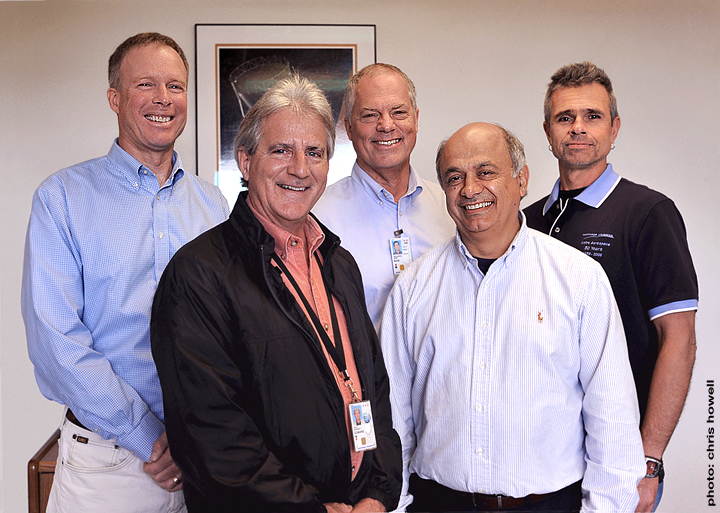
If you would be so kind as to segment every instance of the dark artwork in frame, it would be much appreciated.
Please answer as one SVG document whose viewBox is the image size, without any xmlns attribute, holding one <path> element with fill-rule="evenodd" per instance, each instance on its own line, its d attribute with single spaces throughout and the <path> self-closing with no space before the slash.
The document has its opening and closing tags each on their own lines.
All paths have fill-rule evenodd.
<svg viewBox="0 0 720 513">
<path fill-rule="evenodd" d="M 296 73 L 316 83 L 326 95 L 330 103 L 335 123 L 339 122 L 343 106 L 343 96 L 346 85 L 353 72 L 353 50 L 349 48 L 285 48 L 271 47 L 263 48 L 227 47 L 218 49 L 218 65 L 220 116 L 220 135 L 221 155 L 220 170 L 232 170 L 236 168 L 233 151 L 233 142 L 239 126 L 245 114 L 264 93 L 276 82 L 292 73 Z"/>
</svg>

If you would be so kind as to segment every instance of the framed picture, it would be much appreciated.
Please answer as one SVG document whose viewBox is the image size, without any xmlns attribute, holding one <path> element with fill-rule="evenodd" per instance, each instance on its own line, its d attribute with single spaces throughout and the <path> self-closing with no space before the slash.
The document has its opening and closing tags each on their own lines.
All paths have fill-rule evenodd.
<svg viewBox="0 0 720 513">
<path fill-rule="evenodd" d="M 244 115 L 269 87 L 292 72 L 296 72 L 316 83 L 325 93 L 331 105 L 337 131 L 335 154 L 330 163 L 328 185 L 349 174 L 355 159 L 355 153 L 344 129 L 343 112 L 343 95 L 349 78 L 361 68 L 376 61 L 375 25 L 312 25 L 238 24 L 234 25 L 196 24 L 195 28 L 196 44 L 196 76 L 197 170 L 200 177 L 218 184 L 232 206 L 241 190 L 240 175 L 233 153 L 233 141 Z"/>
</svg>

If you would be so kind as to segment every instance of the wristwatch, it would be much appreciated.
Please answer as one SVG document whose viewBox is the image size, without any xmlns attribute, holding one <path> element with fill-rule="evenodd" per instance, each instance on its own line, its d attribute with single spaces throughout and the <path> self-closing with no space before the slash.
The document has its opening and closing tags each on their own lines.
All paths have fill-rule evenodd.
<svg viewBox="0 0 720 513">
<path fill-rule="evenodd" d="M 646 478 L 654 478 L 659 477 L 663 469 L 663 463 L 661 459 L 657 459 L 646 455 L 645 457 L 646 463 Z"/>
</svg>

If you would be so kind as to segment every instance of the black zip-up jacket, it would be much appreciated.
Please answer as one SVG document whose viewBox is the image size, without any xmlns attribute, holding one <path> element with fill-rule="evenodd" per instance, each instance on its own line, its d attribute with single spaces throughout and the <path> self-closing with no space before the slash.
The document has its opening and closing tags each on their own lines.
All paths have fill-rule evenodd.
<svg viewBox="0 0 720 513">
<path fill-rule="evenodd" d="M 396 507 L 401 490 L 402 470 L 400 440 L 392 428 L 388 378 L 374 328 L 366 312 L 360 273 L 352 256 L 339 245 L 339 239 L 321 225 L 326 237 L 319 250 L 323 258 L 323 278 L 343 307 L 364 398 L 371 401 L 378 447 L 366 455 L 356 478 L 351 481 L 351 459 L 343 400 L 314 330 L 271 261 L 275 243 L 250 210 L 242 193 L 229 219 L 181 248 L 165 269 L 154 300 L 151 327 L 152 350 L 163 390 L 166 428 L 172 457 L 183 473 L 183 488 L 189 512 L 326 512 L 323 503 L 336 502 L 354 504 L 367 497 L 381 501 L 389 511 Z"/>
</svg>

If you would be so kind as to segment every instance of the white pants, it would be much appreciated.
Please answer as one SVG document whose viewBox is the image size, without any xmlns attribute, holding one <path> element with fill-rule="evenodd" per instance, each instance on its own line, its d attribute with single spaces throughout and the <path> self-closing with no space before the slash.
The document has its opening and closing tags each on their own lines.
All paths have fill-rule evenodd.
<svg viewBox="0 0 720 513">
<path fill-rule="evenodd" d="M 143 469 L 143 462 L 130 451 L 117 447 L 114 440 L 104 440 L 97 434 L 77 426 L 63 416 L 59 446 L 59 454 L 46 513 L 176 513 L 187 512 L 182 491 L 168 492 L 161 488 Z"/>
</svg>

